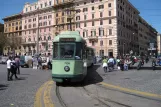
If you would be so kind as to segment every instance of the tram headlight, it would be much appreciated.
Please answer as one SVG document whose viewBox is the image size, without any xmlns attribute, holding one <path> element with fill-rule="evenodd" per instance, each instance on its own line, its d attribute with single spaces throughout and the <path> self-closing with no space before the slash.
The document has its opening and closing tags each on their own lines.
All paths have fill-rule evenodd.
<svg viewBox="0 0 161 107">
<path fill-rule="evenodd" d="M 70 69 L 69 66 L 65 66 L 64 69 L 67 73 Z"/>
</svg>

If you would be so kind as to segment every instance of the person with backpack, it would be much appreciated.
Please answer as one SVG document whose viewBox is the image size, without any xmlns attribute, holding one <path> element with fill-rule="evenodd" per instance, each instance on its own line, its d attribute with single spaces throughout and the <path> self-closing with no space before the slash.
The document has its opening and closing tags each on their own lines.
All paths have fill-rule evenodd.
<svg viewBox="0 0 161 107">
<path fill-rule="evenodd" d="M 10 77 L 10 80 L 12 80 L 13 74 L 17 80 L 18 79 L 17 74 L 16 76 L 17 72 L 16 74 L 17 68 L 14 58 L 13 60 L 12 58 L 11 63 L 11 73 L 12 73 Z"/>
</svg>

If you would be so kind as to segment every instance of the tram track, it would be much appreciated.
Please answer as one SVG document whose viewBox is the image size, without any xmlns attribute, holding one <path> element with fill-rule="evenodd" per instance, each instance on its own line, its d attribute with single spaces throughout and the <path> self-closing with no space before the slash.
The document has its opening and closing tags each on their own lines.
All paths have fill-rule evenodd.
<svg viewBox="0 0 161 107">
<path fill-rule="evenodd" d="M 117 101 L 114 101 L 108 98 L 100 97 L 98 95 L 98 91 L 96 88 L 97 93 L 96 94 L 92 96 L 95 100 L 97 100 L 104 105 L 106 105 L 108 107 L 113 107 L 108 104 L 105 102 L 109 102 L 117 105 L 123 107 L 132 107 L 132 106 L 121 103 Z M 92 94 L 94 93 L 92 93 L 87 89 L 85 87 L 85 83 L 84 84 L 82 87 L 82 88 L 90 97 Z M 99 85 L 100 84 L 95 83 L 97 84 L 93 84 L 97 89 L 97 87 L 102 88 L 106 90 L 108 89 L 104 87 Z M 92 77 L 92 79 L 88 79 L 83 82 L 85 82 L 87 83 L 89 81 L 97 81 L 96 78 Z"/>
<path fill-rule="evenodd" d="M 61 104 L 62 107 L 69 107 L 67 105 L 62 98 L 60 94 L 59 87 L 60 86 L 56 86 L 56 95 L 58 99 L 60 104 Z"/>
</svg>

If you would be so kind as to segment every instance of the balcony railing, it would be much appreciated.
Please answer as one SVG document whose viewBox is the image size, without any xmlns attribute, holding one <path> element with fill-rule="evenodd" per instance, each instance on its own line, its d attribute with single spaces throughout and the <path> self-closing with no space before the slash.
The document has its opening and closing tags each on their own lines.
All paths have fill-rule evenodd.
<svg viewBox="0 0 161 107">
<path fill-rule="evenodd" d="M 54 7 L 54 8 L 63 6 L 67 5 L 71 5 L 73 3 L 74 5 L 74 0 L 65 0 L 64 2 L 60 1 L 57 2 L 59 3 L 55 2 L 55 3 L 53 7 Z"/>
<path fill-rule="evenodd" d="M 34 41 L 22 41 L 22 44 L 25 45 L 33 45 L 37 43 Z"/>
<path fill-rule="evenodd" d="M 98 40 L 98 36 L 88 36 L 87 38 L 90 40 Z"/>
</svg>

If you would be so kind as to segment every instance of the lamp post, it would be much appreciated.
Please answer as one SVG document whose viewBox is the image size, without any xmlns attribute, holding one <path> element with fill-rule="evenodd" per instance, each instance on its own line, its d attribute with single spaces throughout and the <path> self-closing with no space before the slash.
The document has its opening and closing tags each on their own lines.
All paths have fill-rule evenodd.
<svg viewBox="0 0 161 107">
<path fill-rule="evenodd" d="M 123 57 L 125 53 L 124 52 L 125 48 L 124 50 L 125 41 L 123 44 Z"/>
</svg>

